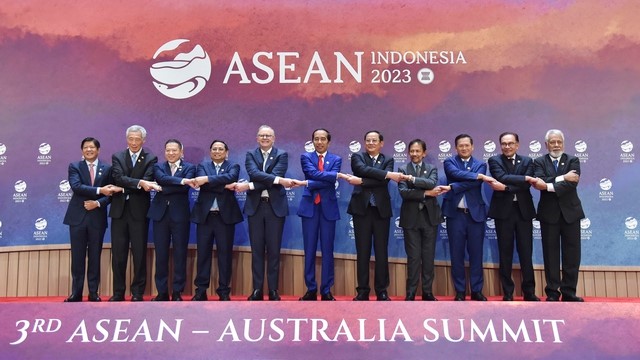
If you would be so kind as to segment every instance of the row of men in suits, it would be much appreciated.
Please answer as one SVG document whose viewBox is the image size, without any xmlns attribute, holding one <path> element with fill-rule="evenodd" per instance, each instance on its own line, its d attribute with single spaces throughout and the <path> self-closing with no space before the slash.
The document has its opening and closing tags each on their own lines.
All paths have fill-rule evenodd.
<svg viewBox="0 0 640 360">
<path fill-rule="evenodd" d="M 332 137 L 327 129 L 316 129 L 311 135 L 316 151 L 301 155 L 301 164 L 306 180 L 285 178 L 288 165 L 288 154 L 274 147 L 275 133 L 271 126 L 260 126 L 257 137 L 258 148 L 247 153 L 245 164 L 250 182 L 238 182 L 240 165 L 228 162 L 228 146 L 222 140 L 214 140 L 210 147 L 211 159 L 196 166 L 182 160 L 182 144 L 173 138 L 165 143 L 165 162 L 159 165 L 155 156 L 141 147 L 147 135 L 145 129 L 135 124 L 126 131 L 128 149 L 113 155 L 113 170 L 99 161 L 98 180 L 94 179 L 93 164 L 99 152 L 99 142 L 92 138 L 83 139 L 82 146 L 84 161 L 70 164 L 69 175 L 74 194 L 65 218 L 71 232 L 73 293 L 66 301 L 80 301 L 84 279 L 84 258 L 88 249 L 89 300 L 98 302 L 99 256 L 106 224 L 106 205 L 111 201 L 114 291 L 110 301 L 124 301 L 124 274 L 130 246 L 133 257 L 132 301 L 141 301 L 145 285 L 145 259 L 148 219 L 153 221 L 157 261 L 155 279 L 158 294 L 153 300 L 181 300 L 186 278 L 186 258 L 190 220 L 197 224 L 198 257 L 195 300 L 207 300 L 211 265 L 211 250 L 215 239 L 218 250 L 219 285 L 216 291 L 221 301 L 230 300 L 231 263 L 235 224 L 244 220 L 233 192 L 248 192 L 244 211 L 248 216 L 252 258 L 253 291 L 248 300 L 262 300 L 266 262 L 269 300 L 278 300 L 279 257 L 284 223 L 288 210 L 285 187 L 303 186 L 304 190 L 298 214 L 302 219 L 305 256 L 305 283 L 308 291 L 299 300 L 317 300 L 318 289 L 323 300 L 335 300 L 330 291 L 334 279 L 333 250 L 335 222 L 340 219 L 334 183 L 341 178 L 355 186 L 348 210 L 353 217 L 357 254 L 357 300 L 369 300 L 369 261 L 373 247 L 376 259 L 374 286 L 377 300 L 389 300 L 387 289 L 389 282 L 387 247 L 391 206 L 387 183 L 396 180 L 403 201 L 399 223 L 404 231 L 408 259 L 407 300 L 414 300 L 422 276 L 422 300 L 436 300 L 431 290 L 437 226 L 443 219 L 435 197 L 444 193 L 443 212 L 447 219 L 456 300 L 464 300 L 466 284 L 464 273 L 465 248 L 469 256 L 471 296 L 475 300 L 487 300 L 482 293 L 482 242 L 487 212 L 479 188 L 484 180 L 495 190 L 488 215 L 495 217 L 500 250 L 500 275 L 506 300 L 512 300 L 513 284 L 511 277 L 514 232 L 523 271 L 523 290 L 526 300 L 535 300 L 531 252 L 531 220 L 535 214 L 529 188 L 532 184 L 544 192 L 564 192 L 565 183 L 576 185 L 579 178 L 579 165 L 572 164 L 561 178 L 532 176 L 531 158 L 516 156 L 517 134 L 505 133 L 500 136 L 503 155 L 488 160 L 494 177 L 485 175 L 487 165 L 472 158 L 473 139 L 463 133 L 455 139 L 457 155 L 444 163 L 449 186 L 438 185 L 437 170 L 433 165 L 425 163 L 426 144 L 418 138 L 409 143 L 410 163 L 393 172 L 393 158 L 382 155 L 383 137 L 377 130 L 365 133 L 366 152 L 353 154 L 351 161 L 353 175 L 340 173 L 341 157 L 327 152 Z M 542 223 L 548 300 L 558 299 L 580 301 L 575 295 L 579 262 L 579 229 L 576 267 L 575 244 L 565 247 L 566 230 L 551 231 L 539 214 Z M 562 134 L 554 130 L 547 134 L 547 147 L 562 156 Z M 174 270 L 171 299 L 167 282 L 170 243 L 174 246 Z M 315 255 L 319 243 L 322 254 L 322 282 L 319 288 L 315 280 Z M 562 234 L 563 284 L 553 275 L 559 272 L 559 240 L 551 240 Z M 189 211 L 188 186 L 201 190 L 193 211 Z M 149 207 L 149 193 L 152 189 L 158 191 Z M 542 196 L 541 207 L 555 198 Z M 503 160 L 511 157 L 516 160 L 511 166 Z M 99 230 L 91 235 L 90 227 Z M 563 159 L 562 167 L 571 159 Z"/>
</svg>

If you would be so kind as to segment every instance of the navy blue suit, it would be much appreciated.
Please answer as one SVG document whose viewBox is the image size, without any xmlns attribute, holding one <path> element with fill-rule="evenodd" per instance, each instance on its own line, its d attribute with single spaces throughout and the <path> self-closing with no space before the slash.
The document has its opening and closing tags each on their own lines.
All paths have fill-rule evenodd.
<svg viewBox="0 0 640 360">
<path fill-rule="evenodd" d="M 533 295 L 535 291 L 535 281 L 532 260 L 533 244 L 532 227 L 532 221 L 535 216 L 535 210 L 530 189 L 531 185 L 525 180 L 526 176 L 534 177 L 534 168 L 533 161 L 530 157 L 515 155 L 515 165 L 504 155 L 490 157 L 488 162 L 492 177 L 507 186 L 505 191 L 494 191 L 491 199 L 488 216 L 495 220 L 500 259 L 499 268 L 500 279 L 504 294 L 513 294 L 515 284 L 512 278 L 512 269 L 514 246 L 514 240 L 519 257 L 522 276 L 522 290 L 525 295 Z"/>
<path fill-rule="evenodd" d="M 212 254 L 212 250 L 214 239 L 217 247 L 219 284 L 216 292 L 221 296 L 230 294 L 231 288 L 233 246 L 235 233 L 235 224 L 243 222 L 243 216 L 233 190 L 224 189 L 225 185 L 236 182 L 239 178 L 240 166 L 226 160 L 221 164 L 219 172 L 216 172 L 215 165 L 210 159 L 199 164 L 197 170 L 197 176 L 207 176 L 209 182 L 202 185 L 191 215 L 192 221 L 197 224 L 197 272 L 194 283 L 196 287 L 196 294 L 204 294 L 210 285 Z M 216 201 L 217 207 L 213 206 Z"/>
<path fill-rule="evenodd" d="M 156 264 L 155 283 L 159 294 L 168 294 L 168 278 L 170 245 L 173 244 L 173 277 L 172 292 L 184 292 L 186 277 L 186 265 L 190 228 L 189 185 L 181 185 L 181 180 L 195 178 L 195 165 L 182 160 L 174 175 L 171 174 L 170 164 L 166 162 L 155 164 L 153 170 L 156 181 L 162 188 L 162 192 L 157 192 L 152 201 L 148 212 L 147 217 L 153 221 L 153 234 L 156 256 Z"/>
<path fill-rule="evenodd" d="M 456 292 L 464 293 L 466 288 L 465 265 L 465 248 L 469 257 L 470 288 L 472 292 L 481 292 L 483 287 L 483 248 L 485 225 L 487 211 L 485 202 L 482 196 L 481 188 L 483 181 L 477 179 L 478 174 L 486 174 L 487 167 L 485 163 L 471 157 L 466 168 L 461 158 L 457 155 L 444 161 L 444 171 L 451 190 L 444 195 L 442 210 L 446 218 L 447 232 L 450 244 L 451 272 Z M 464 196 L 466 203 L 466 208 L 460 208 L 459 203 Z"/>
<path fill-rule="evenodd" d="M 285 188 L 281 185 L 273 183 L 277 177 L 285 177 L 288 166 L 288 156 L 286 152 L 273 147 L 266 162 L 264 170 L 263 165 L 264 160 L 260 148 L 247 152 L 245 166 L 251 182 L 253 182 L 254 189 L 247 191 L 244 212 L 248 216 L 250 241 L 252 250 L 253 290 L 263 290 L 265 266 L 265 252 L 267 259 L 267 283 L 270 291 L 278 291 L 280 260 L 280 252 L 284 225 L 288 210 L 288 201 Z M 268 199 L 262 196 L 263 189 L 268 192 Z"/>
<path fill-rule="evenodd" d="M 98 292 L 100 280 L 100 259 L 105 231 L 108 226 L 107 217 L 107 207 L 110 202 L 111 198 L 98 193 L 98 187 L 102 187 L 112 183 L 111 172 L 111 166 L 99 159 L 94 174 L 94 182 L 92 186 L 88 166 L 84 160 L 78 162 L 70 163 L 68 169 L 68 178 L 73 194 L 64 217 L 63 223 L 70 226 L 72 290 L 72 295 L 82 296 L 85 276 L 85 258 L 87 258 L 87 276 L 88 288 L 90 292 Z M 84 204 L 88 200 L 94 200 L 99 202 L 101 206 L 90 211 L 85 209 Z"/>
<path fill-rule="evenodd" d="M 333 254 L 335 235 L 335 221 L 340 219 L 335 184 L 337 179 L 337 175 L 341 168 L 342 160 L 339 156 L 328 152 L 324 154 L 323 165 L 323 171 L 319 171 L 319 156 L 315 151 L 310 153 L 301 154 L 301 166 L 308 184 L 304 189 L 297 214 L 301 217 L 302 225 L 305 260 L 305 285 L 309 291 L 317 291 L 317 283 L 315 277 L 315 263 L 317 247 L 319 241 L 322 255 L 322 267 L 320 293 L 324 295 L 329 293 L 334 283 L 334 259 Z M 321 200 L 316 205 L 314 200 L 318 194 Z"/>
</svg>

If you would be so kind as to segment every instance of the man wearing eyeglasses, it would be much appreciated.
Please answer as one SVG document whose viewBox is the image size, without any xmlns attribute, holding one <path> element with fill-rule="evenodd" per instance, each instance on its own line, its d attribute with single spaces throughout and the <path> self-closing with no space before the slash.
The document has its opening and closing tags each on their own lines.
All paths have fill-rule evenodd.
<svg viewBox="0 0 640 360">
<path fill-rule="evenodd" d="M 537 301 L 541 300 L 535 295 L 535 281 L 532 261 L 533 241 L 532 231 L 533 231 L 532 221 L 535 216 L 535 211 L 529 183 L 533 178 L 534 173 L 533 160 L 529 157 L 517 154 L 519 147 L 519 135 L 512 132 L 504 132 L 499 137 L 502 155 L 493 156 L 488 161 L 490 173 L 497 181 L 490 184 L 494 191 L 491 199 L 488 216 L 495 220 L 496 232 L 499 251 L 499 273 L 503 294 L 503 301 L 512 301 L 515 284 L 512 278 L 512 269 L 514 245 L 519 257 L 522 276 L 521 287 L 525 301 Z"/>
<path fill-rule="evenodd" d="M 249 233 L 252 255 L 253 293 L 248 297 L 248 301 L 258 301 L 263 300 L 263 289 L 265 273 L 265 256 L 267 269 L 268 298 L 272 301 L 279 301 L 278 285 L 280 264 L 280 251 L 285 220 L 288 213 L 288 201 L 285 188 L 297 186 L 296 181 L 285 177 L 288 166 L 288 153 L 274 147 L 275 139 L 275 132 L 270 126 L 261 125 L 257 134 L 258 149 L 247 152 L 245 164 L 249 179 L 249 183 L 240 183 L 236 185 L 236 192 L 248 191 L 243 211 L 248 217 Z"/>
</svg>

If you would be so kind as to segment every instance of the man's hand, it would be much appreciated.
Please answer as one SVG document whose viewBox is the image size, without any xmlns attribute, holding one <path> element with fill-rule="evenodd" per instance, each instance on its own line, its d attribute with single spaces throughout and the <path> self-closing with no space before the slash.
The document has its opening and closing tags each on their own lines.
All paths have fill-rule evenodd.
<svg viewBox="0 0 640 360">
<path fill-rule="evenodd" d="M 88 200 L 84 201 L 84 208 L 88 211 L 94 210 L 95 209 L 99 207 L 99 205 L 98 201 L 94 200 Z"/>
<path fill-rule="evenodd" d="M 536 180 L 535 178 L 535 183 L 532 183 L 532 186 L 539 190 L 545 190 L 547 189 L 547 185 L 545 181 L 539 178 L 537 178 Z"/>
<path fill-rule="evenodd" d="M 139 184 L 141 188 L 148 192 L 152 190 L 158 191 L 158 192 L 162 191 L 162 187 L 155 182 L 144 180 L 140 180 Z"/>
<path fill-rule="evenodd" d="M 571 182 L 578 183 L 580 177 L 576 170 L 572 170 L 570 171 L 564 175 L 564 180 Z"/>
<path fill-rule="evenodd" d="M 354 185 L 362 185 L 363 181 L 362 182 L 362 178 L 355 176 L 350 176 L 347 180 L 349 184 Z"/>
<path fill-rule="evenodd" d="M 399 182 L 405 180 L 406 180 L 410 179 L 406 177 L 408 175 L 405 175 L 399 172 L 387 172 L 386 176 L 384 177 L 387 179 L 394 180 L 392 181 Z"/>
<path fill-rule="evenodd" d="M 238 193 L 241 192 L 245 192 L 249 190 L 250 188 L 250 186 L 248 182 L 243 182 L 245 183 L 236 183 L 235 187 L 235 191 Z"/>
<path fill-rule="evenodd" d="M 489 184 L 494 191 L 505 191 L 506 189 L 506 185 L 498 181 L 492 181 L 494 182 L 490 182 Z"/>
<path fill-rule="evenodd" d="M 479 173 L 477 177 L 478 180 L 482 180 L 482 181 L 490 183 L 492 182 L 496 182 L 496 179 L 490 176 L 488 176 L 484 174 Z"/>
<path fill-rule="evenodd" d="M 449 191 L 450 190 L 450 186 L 440 185 L 433 188 L 434 189 L 426 190 L 424 191 L 424 195 L 427 196 L 435 197 L 439 195 L 443 194 Z"/>
<path fill-rule="evenodd" d="M 337 178 L 340 179 L 348 180 L 348 179 L 353 176 L 350 174 L 340 173 L 340 172 L 337 174 Z"/>
</svg>

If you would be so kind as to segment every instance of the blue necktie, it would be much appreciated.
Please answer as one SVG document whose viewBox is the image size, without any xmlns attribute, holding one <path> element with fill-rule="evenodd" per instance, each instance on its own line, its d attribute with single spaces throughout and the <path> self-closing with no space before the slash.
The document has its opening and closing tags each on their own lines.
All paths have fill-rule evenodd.
<svg viewBox="0 0 640 360">
<path fill-rule="evenodd" d="M 137 154 L 135 153 L 133 154 L 132 154 L 131 158 L 133 166 L 135 166 L 136 158 L 137 158 Z"/>
<path fill-rule="evenodd" d="M 558 159 L 554 159 L 553 162 L 554 167 L 557 174 L 558 168 Z"/>
</svg>

